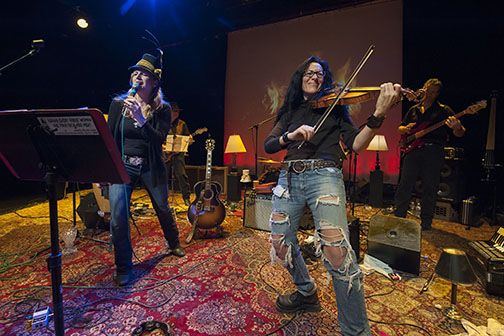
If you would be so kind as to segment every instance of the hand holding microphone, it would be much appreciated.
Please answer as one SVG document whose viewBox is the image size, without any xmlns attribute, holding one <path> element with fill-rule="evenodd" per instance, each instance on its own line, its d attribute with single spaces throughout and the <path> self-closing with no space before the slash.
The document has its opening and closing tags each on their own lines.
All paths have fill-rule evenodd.
<svg viewBox="0 0 504 336">
<path fill-rule="evenodd" d="M 128 96 L 124 99 L 125 116 L 132 118 L 139 127 L 142 127 L 146 121 L 145 117 L 143 116 L 142 109 L 139 103 L 135 98 L 135 96 L 138 90 L 139 83 L 134 83 L 131 88 L 128 92 Z"/>
</svg>

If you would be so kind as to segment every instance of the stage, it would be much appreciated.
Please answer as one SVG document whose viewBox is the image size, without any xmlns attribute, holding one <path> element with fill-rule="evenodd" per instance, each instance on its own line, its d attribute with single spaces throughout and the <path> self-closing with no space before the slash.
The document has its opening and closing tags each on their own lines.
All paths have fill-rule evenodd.
<svg viewBox="0 0 504 336">
<path fill-rule="evenodd" d="M 134 190 L 132 211 L 138 230 L 132 225 L 131 232 L 134 250 L 134 282 L 129 287 L 117 288 L 112 281 L 114 266 L 110 241 L 107 231 L 92 235 L 77 215 L 77 227 L 79 234 L 76 243 L 77 252 L 62 256 L 63 297 L 66 335 L 128 335 L 143 322 L 153 320 L 169 323 L 177 335 L 339 335 L 336 306 L 332 289 L 320 260 L 310 261 L 310 271 L 318 286 L 322 309 L 320 313 L 304 313 L 292 316 L 275 312 L 275 300 L 277 295 L 294 289 L 288 274 L 281 266 L 270 264 L 269 232 L 243 227 L 242 203 L 231 211 L 229 206 L 223 225 L 224 238 L 196 239 L 185 247 L 187 256 L 180 258 L 166 254 L 160 228 L 144 190 Z M 420 291 L 432 273 L 442 249 L 448 247 L 467 249 L 469 240 L 488 240 L 498 227 L 485 225 L 468 230 L 461 224 L 435 219 L 432 230 L 422 233 L 421 248 L 420 277 L 402 274 L 402 280 L 391 280 L 376 272 L 365 272 L 364 285 L 368 315 L 373 335 L 450 335 L 464 332 L 460 324 L 448 322 L 440 309 L 449 306 L 451 285 L 437 276 L 424 293 Z M 51 335 L 53 328 L 52 322 L 47 328 L 43 326 L 32 332 L 25 329 L 32 313 L 51 304 L 51 284 L 46 262 L 49 251 L 49 222 L 47 202 L 37 202 L 0 215 L 0 241 L 2 251 L 0 335 Z M 476 325 L 486 325 L 488 317 L 504 322 L 504 299 L 488 295 L 479 284 L 458 287 L 458 307 L 463 316 Z M 369 218 L 383 210 L 359 204 L 355 208 L 355 215 L 361 222 L 360 234 L 361 256 L 366 250 Z M 73 227 L 72 194 L 58 202 L 60 238 Z M 181 195 L 170 196 L 170 203 L 177 211 L 177 220 L 183 242 L 190 229 Z M 81 198 L 90 191 L 80 191 Z"/>
</svg>

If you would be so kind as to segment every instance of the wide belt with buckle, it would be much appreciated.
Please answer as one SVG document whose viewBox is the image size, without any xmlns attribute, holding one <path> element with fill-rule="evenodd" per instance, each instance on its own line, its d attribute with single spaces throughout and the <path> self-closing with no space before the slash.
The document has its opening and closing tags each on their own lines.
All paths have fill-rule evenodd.
<svg viewBox="0 0 504 336">
<path fill-rule="evenodd" d="M 143 164 L 146 160 L 145 158 L 137 156 L 126 156 L 125 154 L 124 158 L 124 162 L 130 164 L 134 166 L 139 166 Z"/>
<path fill-rule="evenodd" d="M 336 162 L 329 160 L 324 160 L 317 159 L 313 160 L 294 160 L 286 161 L 282 162 L 281 169 L 289 171 L 296 173 L 302 173 L 307 170 L 311 170 L 323 168 L 334 167 L 339 167 Z"/>
</svg>

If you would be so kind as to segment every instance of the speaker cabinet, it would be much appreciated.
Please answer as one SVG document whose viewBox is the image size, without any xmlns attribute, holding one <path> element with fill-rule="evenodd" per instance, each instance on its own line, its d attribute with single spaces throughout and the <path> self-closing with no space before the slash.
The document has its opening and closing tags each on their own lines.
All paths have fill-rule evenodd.
<svg viewBox="0 0 504 336">
<path fill-rule="evenodd" d="M 370 172 L 370 185 L 369 200 L 369 204 L 374 207 L 381 208 L 383 207 L 383 171 L 379 170 L 374 170 Z"/>
<path fill-rule="evenodd" d="M 368 237 L 368 254 L 386 263 L 394 269 L 413 274 L 418 275 L 420 268 L 421 229 L 420 225 L 413 221 L 406 219 L 392 216 L 376 215 L 370 218 Z"/>
<path fill-rule="evenodd" d="M 228 184 L 227 200 L 231 202 L 238 202 L 240 201 L 242 196 L 241 194 L 242 186 L 240 182 L 241 175 L 237 172 L 230 172 L 227 176 L 227 186 Z"/>
<path fill-rule="evenodd" d="M 258 194 L 253 193 L 247 193 L 245 197 L 244 208 L 244 226 L 247 227 L 267 231 L 271 231 L 269 221 L 272 210 L 272 194 Z M 310 209 L 306 207 L 304 213 L 301 218 L 299 227 L 302 229 L 310 229 L 314 227 L 312 215 Z"/>
<path fill-rule="evenodd" d="M 438 193 L 438 199 L 450 201 L 456 203 L 460 202 L 464 198 L 463 192 L 462 173 L 461 160 L 457 160 L 446 160 L 445 161 L 441 170 L 441 176 L 439 188 Z"/>
<path fill-rule="evenodd" d="M 457 158 L 445 157 L 445 160 L 441 169 L 440 176 L 440 182 L 437 194 L 438 200 L 447 202 L 458 203 L 465 197 L 462 169 L 462 160 Z M 423 191 L 422 182 L 418 180 L 415 185 L 415 195 L 420 198 Z"/>
<path fill-rule="evenodd" d="M 441 201 L 437 201 L 434 210 L 434 218 L 442 220 L 449 221 L 457 222 L 459 219 L 459 215 L 455 208 L 453 206 L 451 202 Z"/>
<path fill-rule="evenodd" d="M 76 210 L 79 216 L 83 222 L 86 228 L 91 229 L 108 229 L 108 220 L 104 219 L 99 213 L 101 211 L 94 193 L 92 192 L 80 198 L 80 203 Z"/>
</svg>

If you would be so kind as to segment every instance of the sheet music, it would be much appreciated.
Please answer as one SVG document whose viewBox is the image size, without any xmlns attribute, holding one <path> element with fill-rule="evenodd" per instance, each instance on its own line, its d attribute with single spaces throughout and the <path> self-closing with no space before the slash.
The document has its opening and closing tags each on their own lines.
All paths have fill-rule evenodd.
<svg viewBox="0 0 504 336">
<path fill-rule="evenodd" d="M 165 144 L 163 145 L 163 149 L 164 151 L 173 152 L 187 152 L 190 140 L 190 136 L 176 135 L 168 135 Z"/>
</svg>

